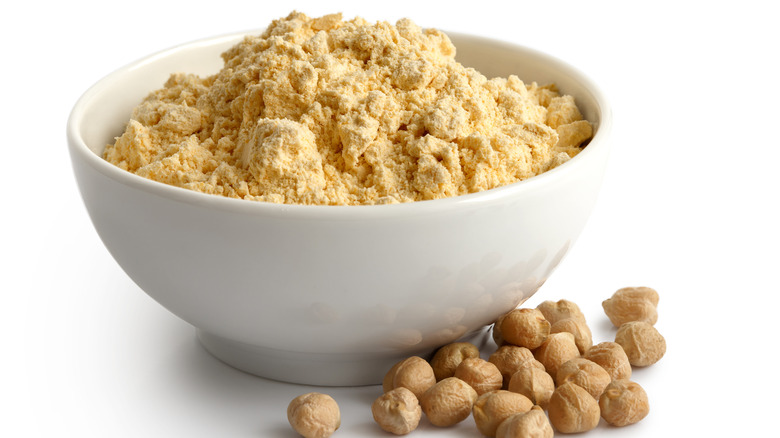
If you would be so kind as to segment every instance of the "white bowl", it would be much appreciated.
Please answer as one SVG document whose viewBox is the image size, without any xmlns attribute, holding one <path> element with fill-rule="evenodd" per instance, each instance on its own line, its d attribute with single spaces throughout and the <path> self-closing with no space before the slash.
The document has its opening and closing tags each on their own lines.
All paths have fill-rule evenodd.
<svg viewBox="0 0 780 438">
<path fill-rule="evenodd" d="M 133 108 L 150 91 L 160 87 L 170 73 L 180 71 L 206 75 L 221 69 L 220 53 L 241 39 L 243 33 L 207 39 L 166 50 L 117 70 L 95 84 L 78 100 L 68 120 L 67 135 L 74 172 L 85 204 L 95 228 L 113 257 L 136 284 L 162 305 L 197 328 L 198 337 L 207 350 L 225 362 L 253 374 L 291 382 L 322 385 L 358 385 L 379 383 L 391 364 L 410 355 L 427 355 L 443 343 L 480 336 L 485 326 L 535 293 L 562 259 L 587 222 L 599 190 L 607 158 L 611 113 L 607 102 L 597 86 L 576 69 L 545 54 L 515 45 L 473 36 L 451 33 L 461 63 L 476 68 L 489 77 L 515 74 L 527 82 L 556 83 L 562 92 L 573 95 L 585 117 L 595 125 L 595 135 L 583 152 L 565 164 L 531 179 L 488 191 L 452 198 L 403 204 L 368 206 L 310 206 L 261 203 L 208 195 L 148 180 L 117 168 L 100 158 L 105 145 L 121 134 Z"/>
</svg>

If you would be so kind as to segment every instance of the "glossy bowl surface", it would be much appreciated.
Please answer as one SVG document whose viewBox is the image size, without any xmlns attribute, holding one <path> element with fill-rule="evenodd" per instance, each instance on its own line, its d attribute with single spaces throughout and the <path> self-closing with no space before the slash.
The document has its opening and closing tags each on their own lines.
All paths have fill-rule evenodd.
<svg viewBox="0 0 780 438">
<path fill-rule="evenodd" d="M 218 358 L 242 370 L 273 379 L 319 385 L 355 385 L 379 383 L 390 365 L 406 356 L 430 354 L 436 347 L 460 338 L 479 340 L 485 326 L 535 293 L 566 254 L 587 221 L 597 197 L 607 159 L 611 114 L 607 101 L 596 85 L 574 68 L 548 55 L 509 43 L 450 32 L 461 63 L 476 68 L 488 77 L 517 75 L 526 82 L 556 83 L 562 92 L 573 95 L 585 117 L 595 125 L 595 136 L 581 154 L 556 169 L 522 182 L 476 194 L 432 201 L 378 206 L 313 206 L 268 204 L 207 195 L 148 180 L 119 169 L 100 158 L 104 147 L 122 132 L 133 107 L 150 91 L 160 87 L 171 73 L 180 71 L 206 75 L 215 73 L 223 66 L 219 54 L 241 39 L 244 33 L 191 42 L 153 55 L 115 71 L 91 87 L 74 106 L 67 127 L 68 146 L 80 192 L 96 230 L 113 257 L 138 286 L 167 309 L 194 326 L 203 345 Z"/>
</svg>

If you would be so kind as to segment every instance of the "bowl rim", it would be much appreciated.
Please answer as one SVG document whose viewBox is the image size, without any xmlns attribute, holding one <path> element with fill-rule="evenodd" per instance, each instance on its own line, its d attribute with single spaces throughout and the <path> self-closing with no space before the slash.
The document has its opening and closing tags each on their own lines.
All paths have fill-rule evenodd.
<svg viewBox="0 0 780 438">
<path fill-rule="evenodd" d="M 583 72 L 558 58 L 544 52 L 515 43 L 466 33 L 443 31 L 446 35 L 460 39 L 466 39 L 523 52 L 542 60 L 576 79 L 594 98 L 599 116 L 594 135 L 585 148 L 572 159 L 555 168 L 525 180 L 479 192 L 438 199 L 389 204 L 365 205 L 323 205 L 281 204 L 232 198 L 200 192 L 148 179 L 122 169 L 106 161 L 90 149 L 80 134 L 85 112 L 94 98 L 112 86 L 113 82 L 141 67 L 184 50 L 205 46 L 211 46 L 238 40 L 244 37 L 261 33 L 262 29 L 212 36 L 183 43 L 156 52 L 125 65 L 108 74 L 89 87 L 76 101 L 67 120 L 66 133 L 72 161 L 79 159 L 96 171 L 111 179 L 129 187 L 172 200 L 200 207 L 247 215 L 282 216 L 292 219 L 373 219 L 435 214 L 465 208 L 480 208 L 496 204 L 535 190 L 539 186 L 552 183 L 586 165 L 586 161 L 597 159 L 595 149 L 607 148 L 609 135 L 612 128 L 612 116 L 611 105 L 599 86 Z"/>
</svg>

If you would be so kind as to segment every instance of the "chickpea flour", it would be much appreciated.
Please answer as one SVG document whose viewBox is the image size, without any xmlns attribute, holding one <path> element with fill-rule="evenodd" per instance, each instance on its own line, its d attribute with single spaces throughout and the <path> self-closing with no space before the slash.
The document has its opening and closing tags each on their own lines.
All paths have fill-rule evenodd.
<svg viewBox="0 0 780 438">
<path fill-rule="evenodd" d="M 527 84 L 515 76 L 491 79 L 454 61 L 456 49 L 445 34 L 435 29 L 422 29 L 408 19 L 372 24 L 358 17 L 345 22 L 339 13 L 312 19 L 295 11 L 285 18 L 273 21 L 261 36 L 249 36 L 222 54 L 225 66 L 215 75 L 204 77 L 176 72 L 134 110 L 124 133 L 105 149 L 104 158 L 118 167 L 149 179 L 205 193 L 264 202 L 329 205 L 384 204 L 434 199 L 473 193 L 520 181 L 547 171 L 575 156 L 592 134 L 591 124 L 583 119 L 571 96 L 560 96 L 554 85 Z"/>
</svg>

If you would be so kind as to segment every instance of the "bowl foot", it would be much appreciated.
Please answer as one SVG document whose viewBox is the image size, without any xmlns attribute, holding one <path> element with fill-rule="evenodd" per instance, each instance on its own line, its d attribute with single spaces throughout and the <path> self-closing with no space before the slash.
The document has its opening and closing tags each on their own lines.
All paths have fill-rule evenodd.
<svg viewBox="0 0 780 438">
<path fill-rule="evenodd" d="M 293 383 L 322 386 L 357 386 L 381 384 L 384 376 L 391 366 L 404 358 L 415 355 L 428 359 L 435 352 L 435 348 L 416 351 L 404 351 L 383 353 L 349 354 L 338 354 L 297 352 L 266 348 L 226 339 L 201 330 L 197 330 L 197 337 L 205 349 L 215 357 L 229 365 L 245 372 L 265 378 Z M 484 327 L 462 337 L 457 342 L 471 342 L 481 349 L 490 337 L 488 328 Z"/>
</svg>

